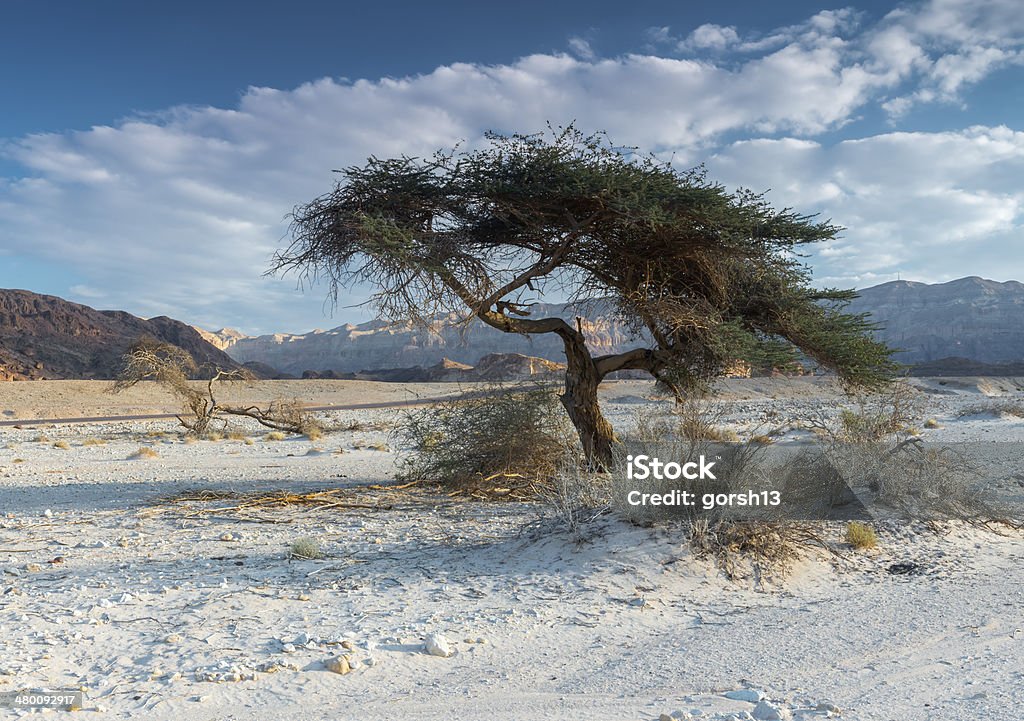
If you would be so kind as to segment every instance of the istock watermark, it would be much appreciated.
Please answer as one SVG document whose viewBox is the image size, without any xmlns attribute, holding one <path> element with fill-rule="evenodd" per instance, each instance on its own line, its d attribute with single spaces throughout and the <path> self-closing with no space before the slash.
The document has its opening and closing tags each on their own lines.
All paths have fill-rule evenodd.
<svg viewBox="0 0 1024 721">
<path fill-rule="evenodd" d="M 671 461 L 666 463 L 661 461 L 657 458 L 646 455 L 628 455 L 626 459 L 627 463 L 627 478 L 631 480 L 677 480 L 681 478 L 689 480 L 718 480 L 712 471 L 716 461 L 708 462 L 704 455 L 699 456 L 698 460 L 681 463 Z"/>
</svg>

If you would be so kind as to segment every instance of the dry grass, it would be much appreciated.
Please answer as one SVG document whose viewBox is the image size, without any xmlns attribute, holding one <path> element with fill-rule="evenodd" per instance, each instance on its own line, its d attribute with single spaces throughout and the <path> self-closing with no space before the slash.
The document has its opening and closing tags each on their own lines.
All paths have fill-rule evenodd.
<svg viewBox="0 0 1024 721">
<path fill-rule="evenodd" d="M 407 480 L 423 480 L 441 485 L 458 492 L 488 494 L 496 494 L 502 497 L 533 494 L 538 487 L 554 479 L 567 449 L 574 446 L 573 434 L 557 396 L 548 389 L 535 387 L 525 389 L 500 386 L 480 397 L 445 400 L 433 406 L 407 413 L 398 437 L 417 452 L 405 461 L 401 477 Z"/>
<path fill-rule="evenodd" d="M 286 440 L 287 436 L 284 432 L 278 431 L 273 431 L 264 435 L 264 440 L 274 442 Z"/>
<path fill-rule="evenodd" d="M 826 544 L 812 525 L 791 522 L 737 521 L 713 520 L 705 518 L 689 524 L 690 542 L 698 556 L 713 558 L 727 578 L 734 580 L 750 577 L 757 583 L 784 580 L 805 551 L 813 547 L 828 548 Z"/>
<path fill-rule="evenodd" d="M 81 445 L 86 447 L 97 446 L 101 446 L 106 445 L 107 441 L 101 438 L 88 438 L 82 441 Z"/>
<path fill-rule="evenodd" d="M 870 525 L 856 521 L 850 521 L 847 526 L 845 536 L 845 541 L 858 550 L 863 550 L 875 548 L 878 542 L 877 534 Z"/>
<path fill-rule="evenodd" d="M 53 447 L 59 449 L 63 450 L 67 450 L 71 447 L 67 442 L 63 440 L 59 440 L 53 444 Z"/>
<path fill-rule="evenodd" d="M 146 446 L 141 446 L 136 452 L 129 456 L 129 460 L 137 460 L 154 459 L 159 457 L 159 453 L 153 448 Z"/>
<path fill-rule="evenodd" d="M 40 434 L 31 440 L 37 443 L 48 443 L 52 440 L 44 434 Z"/>
<path fill-rule="evenodd" d="M 930 429 L 937 429 L 942 427 L 938 421 L 933 418 L 929 418 L 923 424 L 925 428 Z"/>
</svg>

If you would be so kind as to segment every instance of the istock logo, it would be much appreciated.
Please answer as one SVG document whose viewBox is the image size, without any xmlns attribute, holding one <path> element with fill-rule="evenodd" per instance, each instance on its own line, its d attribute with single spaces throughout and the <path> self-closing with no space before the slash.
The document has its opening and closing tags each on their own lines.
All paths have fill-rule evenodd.
<svg viewBox="0 0 1024 721">
<path fill-rule="evenodd" d="M 690 480 L 703 479 L 718 480 L 712 471 L 715 461 L 708 462 L 704 455 L 699 456 L 698 460 L 686 462 L 681 464 L 673 461 L 665 463 L 656 458 L 645 455 L 627 455 L 627 479 L 645 480 L 651 478 L 658 480 L 676 480 L 681 477 Z"/>
</svg>

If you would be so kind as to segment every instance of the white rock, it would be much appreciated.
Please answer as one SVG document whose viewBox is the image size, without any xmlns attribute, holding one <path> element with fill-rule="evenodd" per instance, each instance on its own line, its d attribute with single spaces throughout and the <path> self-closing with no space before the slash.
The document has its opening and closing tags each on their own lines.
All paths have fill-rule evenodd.
<svg viewBox="0 0 1024 721">
<path fill-rule="evenodd" d="M 841 713 L 841 709 L 836 705 L 828 701 L 822 701 L 817 704 L 816 710 L 821 711 L 825 711 L 831 713 L 837 714 Z"/>
<path fill-rule="evenodd" d="M 440 657 L 449 657 L 452 652 L 449 644 L 446 638 L 441 634 L 429 634 L 425 640 L 425 649 L 428 654 Z"/>
<path fill-rule="evenodd" d="M 775 705 L 766 700 L 761 700 L 754 708 L 752 712 L 753 718 L 762 721 L 783 721 L 791 717 L 788 710 Z"/>
<path fill-rule="evenodd" d="M 54 515 L 51 509 L 46 509 L 43 514 L 45 517 L 50 518 Z"/>
<path fill-rule="evenodd" d="M 738 690 L 730 691 L 724 694 L 725 698 L 738 701 L 742 701 L 756 704 L 766 696 L 761 692 L 754 689 L 740 689 Z"/>
</svg>

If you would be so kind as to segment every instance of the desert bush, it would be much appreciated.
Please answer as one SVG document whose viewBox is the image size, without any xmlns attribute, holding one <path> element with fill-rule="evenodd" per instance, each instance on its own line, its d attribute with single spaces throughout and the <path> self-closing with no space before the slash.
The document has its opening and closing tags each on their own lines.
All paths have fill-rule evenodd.
<svg viewBox="0 0 1024 721">
<path fill-rule="evenodd" d="M 937 429 L 942 427 L 938 421 L 933 418 L 928 418 L 924 423 L 924 427 L 928 429 Z"/>
<path fill-rule="evenodd" d="M 287 436 L 285 433 L 278 431 L 273 431 L 268 433 L 264 436 L 264 440 L 273 442 L 286 440 Z"/>
<path fill-rule="evenodd" d="M 877 535 L 874 530 L 870 525 L 856 521 L 852 521 L 847 524 L 845 536 L 846 542 L 858 550 L 863 550 L 876 547 L 878 542 Z"/>
<path fill-rule="evenodd" d="M 289 557 L 298 559 L 309 560 L 316 560 L 324 558 L 325 555 L 319 544 L 315 539 L 308 537 L 302 537 L 294 541 L 290 546 L 289 553 Z"/>
<path fill-rule="evenodd" d="M 136 452 L 129 456 L 129 459 L 134 460 L 154 459 L 159 457 L 159 453 L 151 447 L 145 446 L 141 446 Z"/>
<path fill-rule="evenodd" d="M 543 486 L 539 495 L 550 513 L 570 534 L 577 541 L 584 541 L 586 525 L 604 514 L 610 509 L 610 474 L 588 471 L 586 460 L 579 453 L 569 450 L 565 454 L 561 464 L 551 481 Z"/>
<path fill-rule="evenodd" d="M 720 519 L 702 518 L 691 522 L 688 526 L 690 544 L 699 557 L 711 557 L 726 577 L 732 580 L 750 577 L 757 583 L 782 580 L 791 572 L 793 566 L 808 548 L 824 545 L 815 530 L 808 525 L 787 521 L 740 521 Z"/>
<path fill-rule="evenodd" d="M 854 394 L 855 407 L 841 409 L 838 418 L 838 427 L 819 418 L 819 422 L 837 440 L 854 443 L 878 441 L 884 438 L 908 434 L 925 410 L 925 402 L 922 394 L 907 382 L 898 380 L 879 392 Z"/>
<path fill-rule="evenodd" d="M 71 447 L 67 442 L 63 440 L 59 440 L 53 444 L 53 447 L 59 449 L 63 450 L 67 450 Z"/>
<path fill-rule="evenodd" d="M 106 444 L 108 442 L 104 439 L 100 438 L 88 438 L 82 441 L 82 446 L 101 446 Z"/>
<path fill-rule="evenodd" d="M 572 434 L 556 395 L 544 388 L 498 387 L 478 396 L 445 400 L 429 407 L 407 413 L 398 430 L 398 438 L 416 452 L 404 461 L 400 477 L 406 480 L 425 480 L 458 489 L 486 490 L 514 486 L 520 488 L 549 483 L 555 476 L 566 449 L 573 446 Z"/>
</svg>

